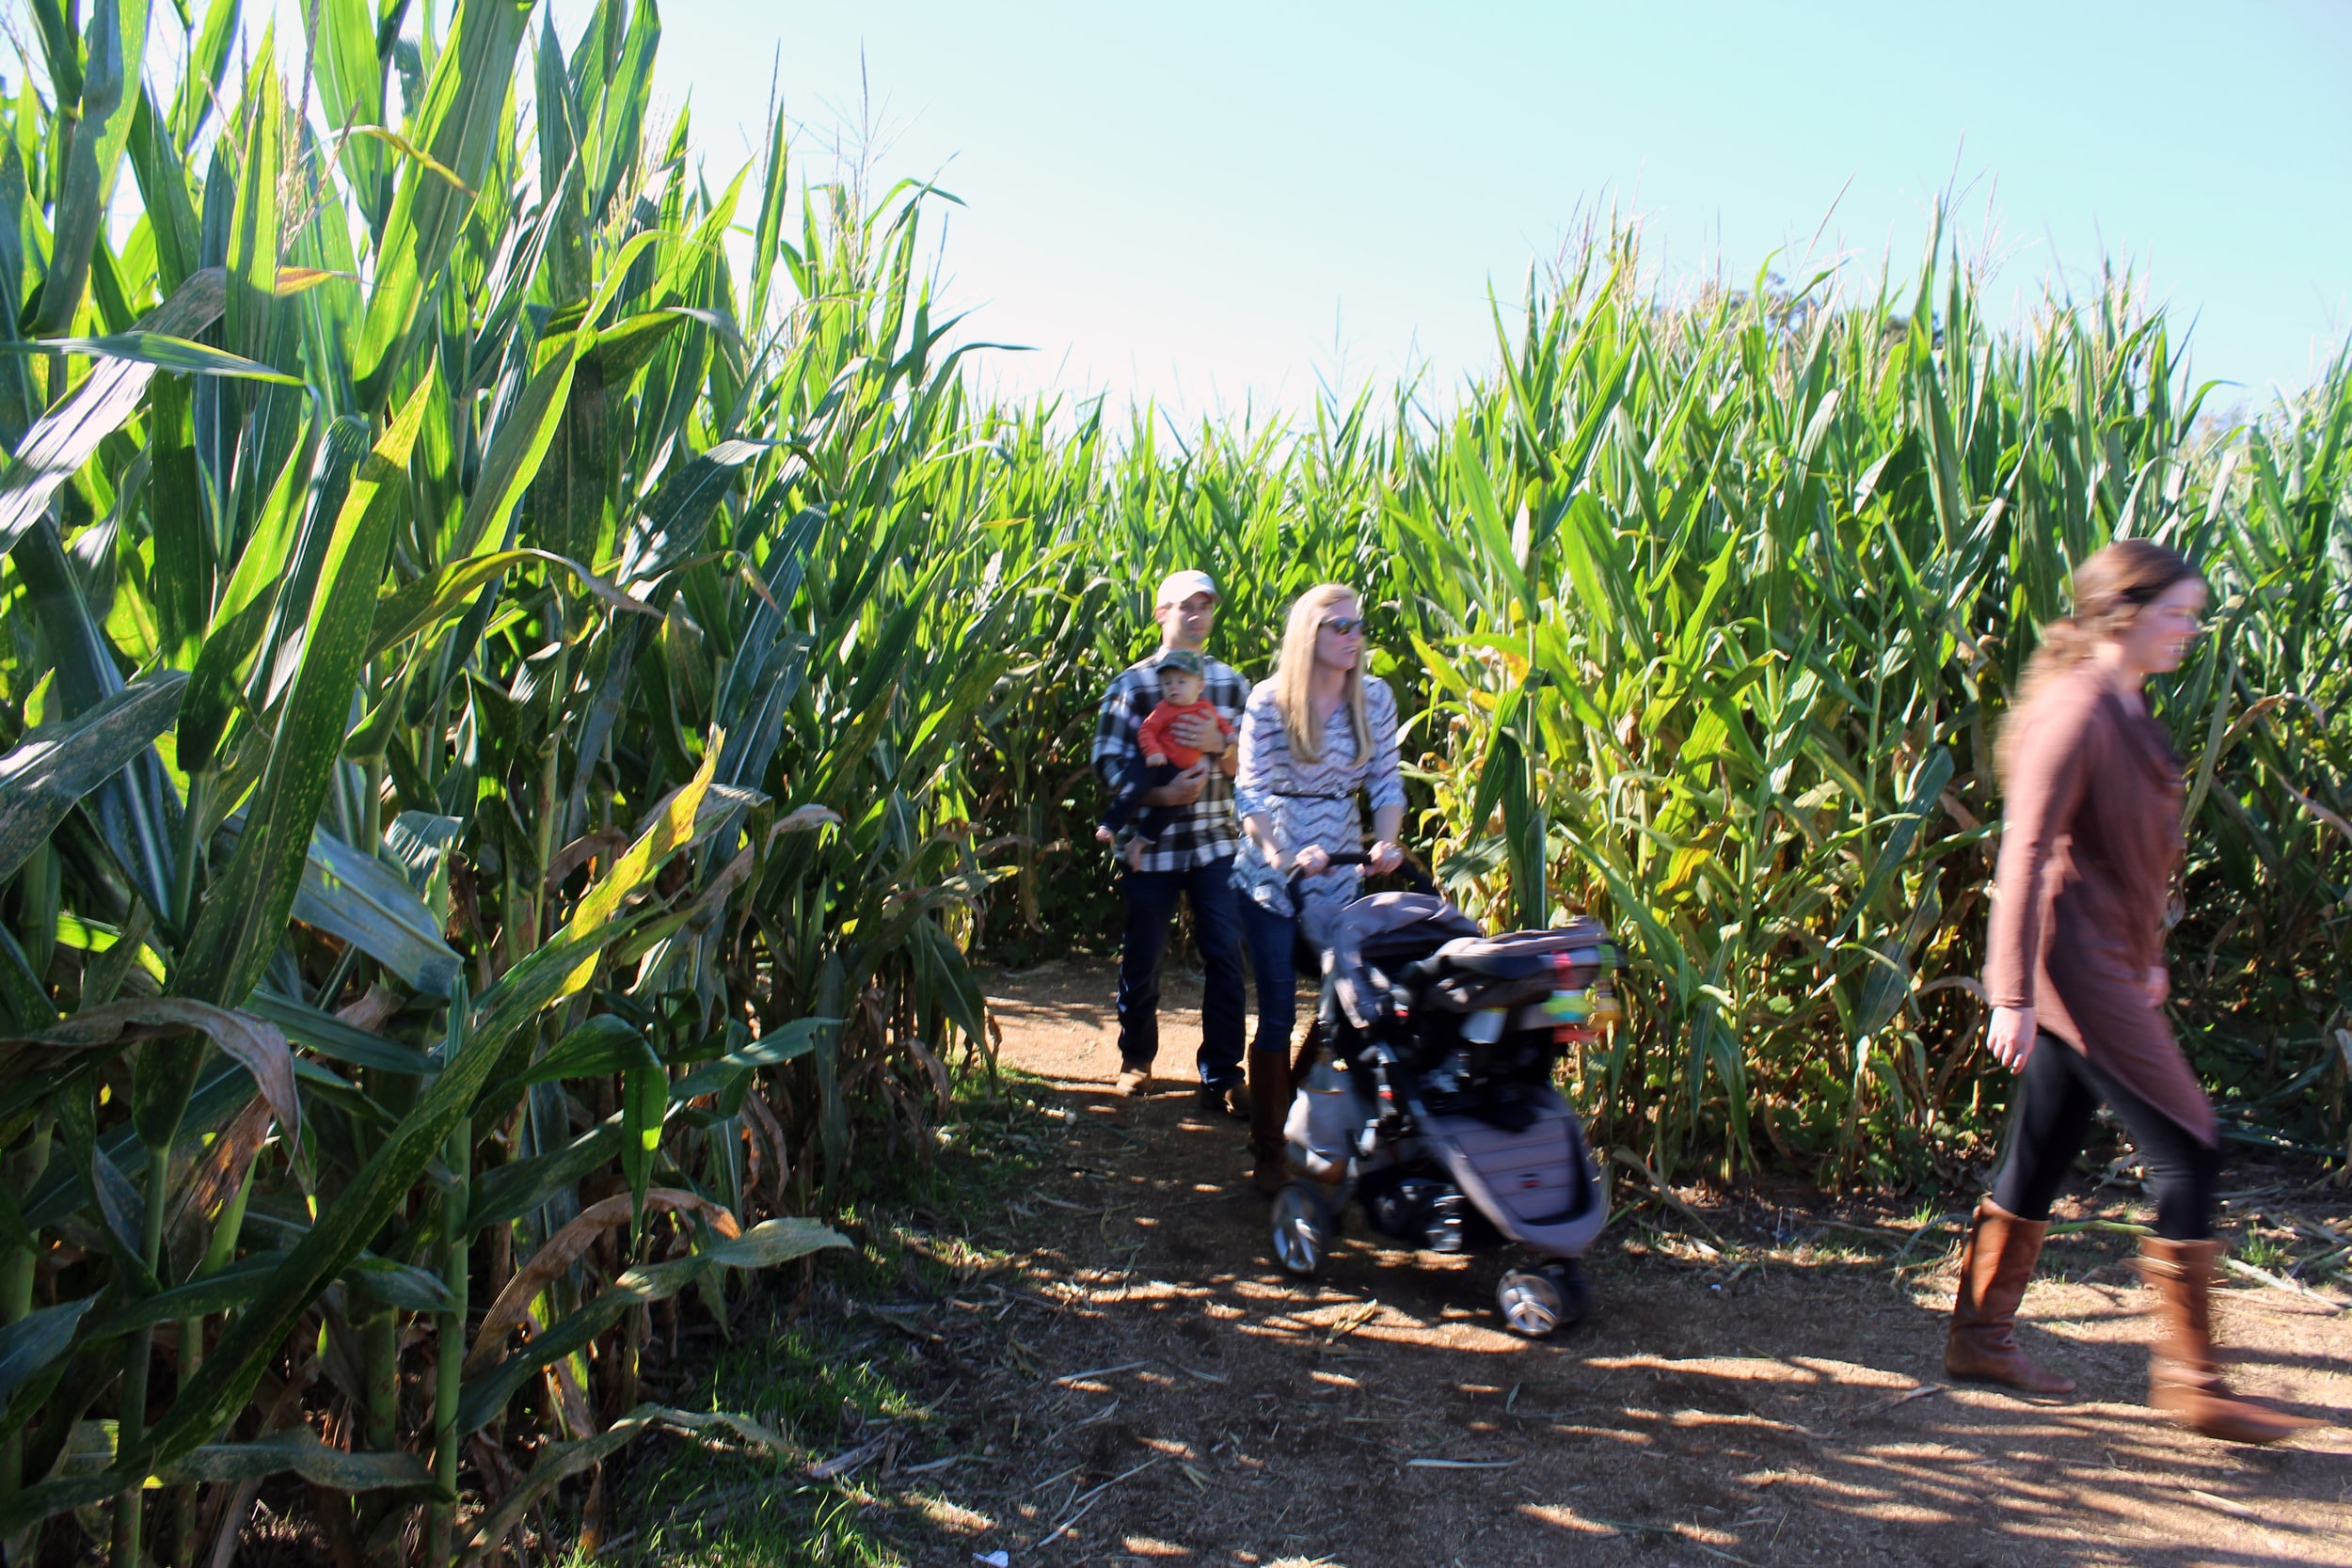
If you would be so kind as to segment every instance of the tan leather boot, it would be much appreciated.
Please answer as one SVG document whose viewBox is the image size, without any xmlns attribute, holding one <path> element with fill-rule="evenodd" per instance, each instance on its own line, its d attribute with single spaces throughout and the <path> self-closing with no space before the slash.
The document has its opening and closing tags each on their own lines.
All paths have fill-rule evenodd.
<svg viewBox="0 0 2352 1568">
<path fill-rule="evenodd" d="M 1285 1052 L 1252 1050 L 1247 1052 L 1247 1061 L 1253 1183 L 1262 1195 L 1272 1196 L 1289 1179 L 1284 1125 L 1292 1101 L 1291 1064 Z"/>
<path fill-rule="evenodd" d="M 2215 1240 L 2177 1242 L 2143 1237 L 2138 1266 L 2144 1282 L 2155 1294 L 2159 1333 L 2151 1354 L 2150 1403 L 2200 1433 L 2228 1441 L 2262 1444 L 2280 1441 L 2321 1423 L 2274 1409 L 2258 1400 L 2232 1394 L 2224 1384 L 2211 1338 L 2210 1288 L 2222 1243 Z"/>
<path fill-rule="evenodd" d="M 2063 1396 L 2075 1391 L 2075 1381 L 2040 1366 L 2017 1345 L 2014 1335 L 2014 1315 L 2031 1277 L 2048 1222 L 2029 1222 L 2004 1211 L 1987 1196 L 1981 1199 L 1963 1249 L 1959 1279 L 1945 1359 L 1947 1373 L 1957 1379 L 1997 1383 L 2041 1396 Z"/>
</svg>

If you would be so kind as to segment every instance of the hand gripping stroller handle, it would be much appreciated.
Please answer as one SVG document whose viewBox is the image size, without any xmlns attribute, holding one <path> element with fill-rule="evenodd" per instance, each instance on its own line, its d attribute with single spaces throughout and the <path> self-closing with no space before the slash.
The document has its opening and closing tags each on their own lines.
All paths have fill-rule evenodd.
<svg viewBox="0 0 2352 1568">
<path fill-rule="evenodd" d="M 1414 892 L 1433 895 L 1438 895 L 1439 891 L 1437 881 L 1424 865 L 1412 854 L 1399 847 L 1402 859 L 1400 873 L 1407 878 Z M 1370 855 L 1361 851 L 1348 851 L 1328 855 L 1328 866 L 1335 867 L 1370 865 Z M 1301 879 L 1301 873 L 1294 868 L 1288 875 L 1288 883 L 1295 893 Z"/>
</svg>

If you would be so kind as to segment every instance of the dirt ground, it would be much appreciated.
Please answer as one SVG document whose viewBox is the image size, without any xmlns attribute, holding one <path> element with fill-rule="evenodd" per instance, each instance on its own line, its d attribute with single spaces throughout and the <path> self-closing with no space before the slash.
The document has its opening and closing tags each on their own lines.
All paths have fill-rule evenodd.
<svg viewBox="0 0 2352 1568">
<path fill-rule="evenodd" d="M 1006 1062 L 1046 1079 L 1066 1125 L 1066 1155 L 1004 1213 L 1016 1261 L 946 1295 L 872 1308 L 918 1344 L 958 1449 L 928 1463 L 907 1453 L 867 1482 L 919 1561 L 1038 1563 L 1426 1565 L 1874 1562 L 2221 1565 L 2352 1562 L 2352 1430 L 2328 1426 L 2281 1449 L 2232 1447 L 2181 1433 L 2142 1408 L 2145 1326 L 2122 1236 L 2091 1230 L 2052 1244 L 2026 1304 L 2028 1347 L 2083 1385 L 2075 1402 L 2042 1405 L 1988 1388 L 1943 1386 L 1939 1354 L 1956 1238 L 1945 1229 L 1899 1259 L 1917 1209 L 1720 1203 L 1701 1211 L 1724 1247 L 1692 1241 L 1688 1219 L 1654 1204 L 1618 1221 L 1593 1257 L 1597 1306 L 1585 1324 L 1541 1344 L 1502 1333 L 1491 1305 L 1497 1260 L 1454 1261 L 1373 1246 L 1359 1213 L 1321 1280 L 1300 1285 L 1274 1267 L 1236 1123 L 1201 1115 L 1186 1082 L 1198 1022 L 1172 984 L 1159 1066 L 1173 1081 L 1140 1102 L 1113 1097 L 1108 970 L 1073 961 L 992 983 Z M 2352 1314 L 2274 1289 L 2223 1290 L 2217 1314 L 2241 1386 L 2328 1420 L 2352 1421 Z M 2234 1166 L 2224 1183 L 2233 1226 L 2284 1212 L 2342 1226 L 2345 1195 L 2281 1168 Z M 2130 1217 L 2127 1194 L 2073 1202 L 2072 1217 Z"/>
</svg>

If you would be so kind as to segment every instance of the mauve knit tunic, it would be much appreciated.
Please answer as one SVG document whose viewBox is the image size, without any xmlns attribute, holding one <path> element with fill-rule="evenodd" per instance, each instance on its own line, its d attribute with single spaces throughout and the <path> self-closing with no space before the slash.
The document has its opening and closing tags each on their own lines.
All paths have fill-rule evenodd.
<svg viewBox="0 0 2352 1568">
<path fill-rule="evenodd" d="M 2053 676 L 2010 720 L 2005 824 L 1995 875 L 1983 983 L 1991 1006 L 2036 1009 L 2038 1027 L 2079 1051 L 2209 1147 L 2218 1143 L 2214 1111 L 2146 985 L 2150 969 L 2163 960 L 2166 905 L 2183 853 L 2181 769 L 2162 725 L 2130 704 L 2128 680 L 2086 660 Z"/>
</svg>

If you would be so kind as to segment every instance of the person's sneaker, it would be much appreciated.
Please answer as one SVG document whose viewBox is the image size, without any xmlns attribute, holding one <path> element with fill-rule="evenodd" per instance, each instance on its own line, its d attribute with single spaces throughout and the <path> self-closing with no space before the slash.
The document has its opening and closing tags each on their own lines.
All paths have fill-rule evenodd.
<svg viewBox="0 0 2352 1568">
<path fill-rule="evenodd" d="M 1116 1084 L 1116 1090 L 1120 1095 L 1132 1098 L 1144 1096 L 1149 1092 L 1152 1082 L 1148 1069 L 1134 1067 L 1124 1067 L 1119 1073 Z"/>
<path fill-rule="evenodd" d="M 1248 1091 L 1245 1084 L 1236 1082 L 1221 1086 L 1203 1085 L 1199 1092 L 1199 1106 L 1203 1113 L 1221 1116 L 1244 1121 L 1249 1120 L 1251 1106 Z"/>
</svg>

